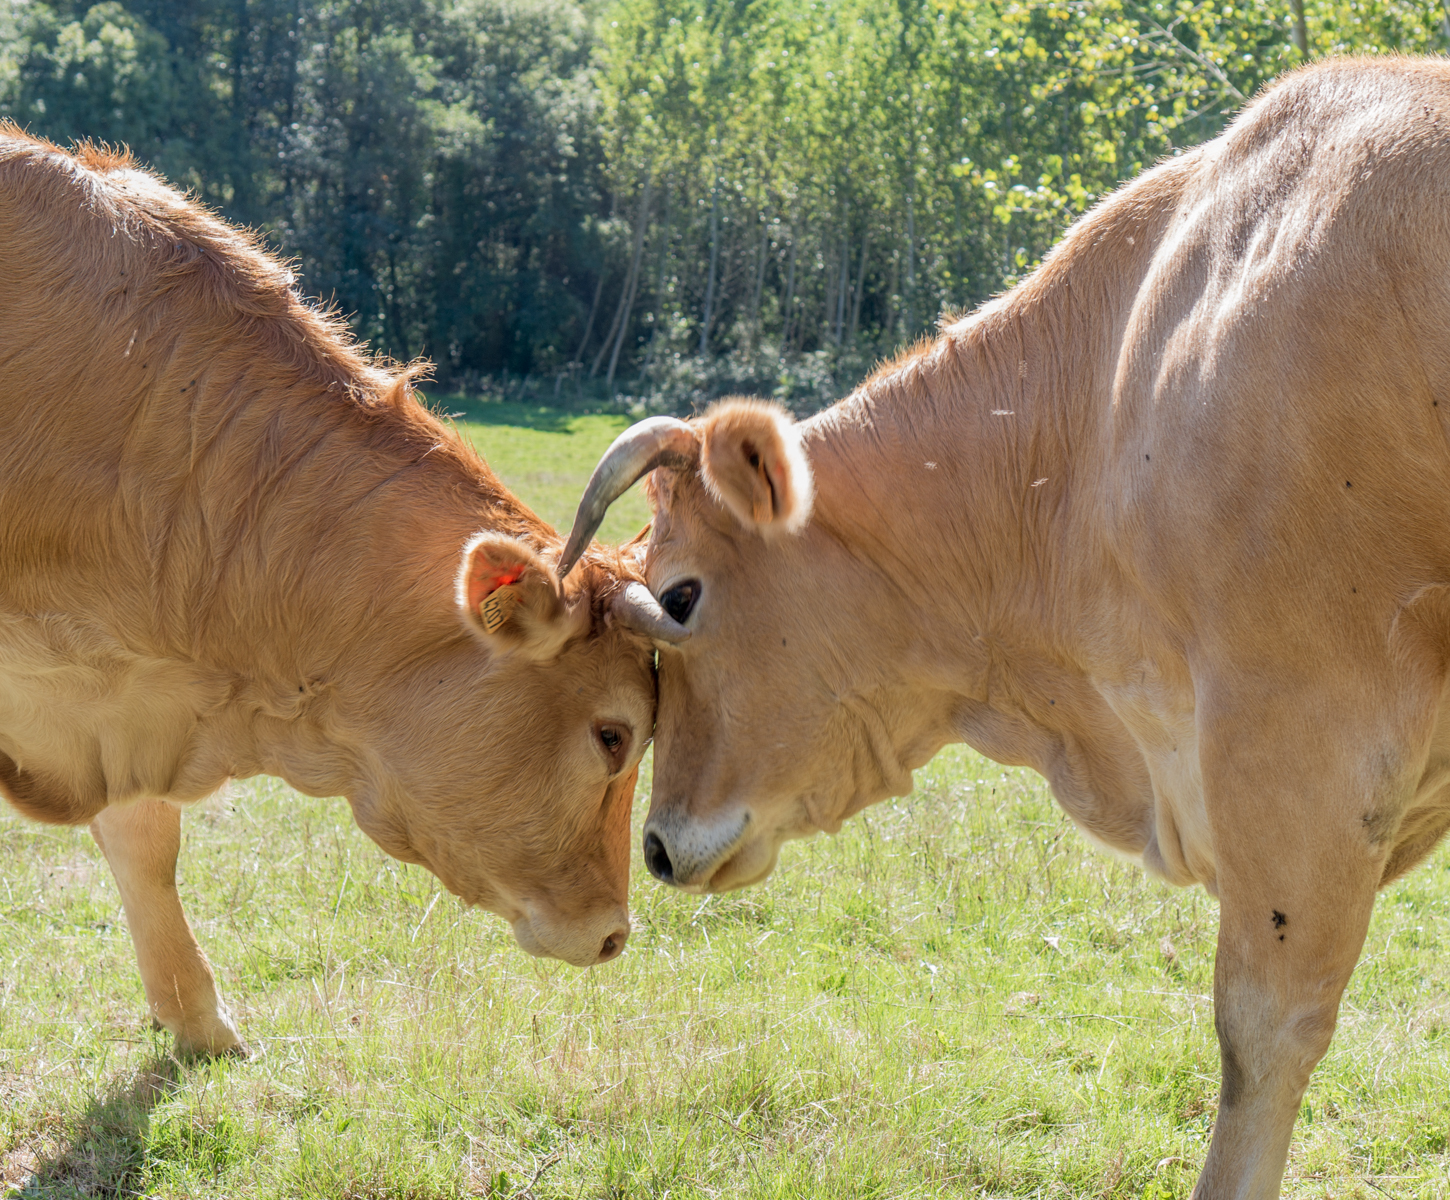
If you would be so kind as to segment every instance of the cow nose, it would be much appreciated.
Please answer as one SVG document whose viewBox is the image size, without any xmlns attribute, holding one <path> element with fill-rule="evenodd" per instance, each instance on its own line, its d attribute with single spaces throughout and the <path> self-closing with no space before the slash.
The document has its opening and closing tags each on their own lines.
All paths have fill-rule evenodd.
<svg viewBox="0 0 1450 1200">
<path fill-rule="evenodd" d="M 622 951 L 629 934 L 629 929 L 626 925 L 615 930 L 603 940 L 600 954 L 597 960 L 599 964 L 607 962 L 618 956 Z"/>
<path fill-rule="evenodd" d="M 668 884 L 674 882 L 674 870 L 668 853 L 663 842 L 656 832 L 650 831 L 645 834 L 643 845 L 643 851 L 646 865 L 651 874 L 659 881 Z"/>
<path fill-rule="evenodd" d="M 613 960 L 621 954 L 630 933 L 629 913 L 622 903 L 591 913 L 564 915 L 538 900 L 525 900 L 522 906 L 525 911 L 513 924 L 513 931 L 521 948 L 531 955 L 561 959 L 581 968 L 586 968 Z"/>
</svg>

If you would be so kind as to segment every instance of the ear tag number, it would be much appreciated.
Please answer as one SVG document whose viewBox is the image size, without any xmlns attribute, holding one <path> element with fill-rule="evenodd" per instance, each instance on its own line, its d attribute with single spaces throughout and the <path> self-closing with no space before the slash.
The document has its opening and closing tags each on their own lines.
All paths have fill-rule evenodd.
<svg viewBox="0 0 1450 1200">
<path fill-rule="evenodd" d="M 494 590 L 480 604 L 480 617 L 487 632 L 495 635 L 509 618 L 517 602 L 517 598 L 512 588 L 504 586 Z"/>
</svg>

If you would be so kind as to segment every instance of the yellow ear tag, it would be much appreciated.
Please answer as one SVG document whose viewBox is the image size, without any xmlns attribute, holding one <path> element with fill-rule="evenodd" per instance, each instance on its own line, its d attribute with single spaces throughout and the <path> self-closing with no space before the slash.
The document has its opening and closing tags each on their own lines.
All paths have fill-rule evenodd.
<svg viewBox="0 0 1450 1200">
<path fill-rule="evenodd" d="M 517 595 L 511 587 L 504 586 L 494 590 L 480 604 L 480 617 L 487 632 L 495 635 L 509 618 L 517 602 Z"/>
</svg>

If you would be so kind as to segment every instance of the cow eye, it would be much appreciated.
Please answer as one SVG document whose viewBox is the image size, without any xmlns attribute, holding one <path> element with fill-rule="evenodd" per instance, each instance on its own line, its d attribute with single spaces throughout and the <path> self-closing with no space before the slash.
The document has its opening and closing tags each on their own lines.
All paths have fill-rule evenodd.
<svg viewBox="0 0 1450 1200">
<path fill-rule="evenodd" d="M 628 753 L 630 738 L 628 729 L 618 724 L 601 722 L 595 726 L 594 730 L 597 741 L 603 749 L 612 771 L 619 770 Z"/>
<path fill-rule="evenodd" d="M 702 589 L 699 580 L 687 580 L 670 588 L 661 595 L 660 600 L 661 605 L 667 614 L 678 623 L 684 624 L 698 601 Z"/>
</svg>

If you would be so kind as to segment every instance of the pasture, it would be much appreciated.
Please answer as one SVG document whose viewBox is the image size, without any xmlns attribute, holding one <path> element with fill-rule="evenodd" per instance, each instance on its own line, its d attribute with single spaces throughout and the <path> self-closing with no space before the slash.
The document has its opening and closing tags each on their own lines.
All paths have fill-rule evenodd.
<svg viewBox="0 0 1450 1200">
<path fill-rule="evenodd" d="M 0 815 L 0 1196 L 305 1197 L 370 1200 L 759 1197 L 1186 1197 L 1206 1148 L 1219 1081 L 1210 1001 L 1216 907 L 1201 891 L 1175 891 L 1092 849 L 1052 803 L 1041 780 L 954 747 L 917 774 L 916 794 L 856 817 L 839 837 L 788 845 L 776 876 L 753 891 L 703 899 L 666 891 L 634 864 L 634 932 L 622 960 L 588 972 L 525 957 L 499 918 L 464 910 L 423 871 L 387 860 L 352 823 L 345 802 L 304 799 L 272 779 L 235 783 L 188 818 L 180 871 L 184 902 L 255 1056 L 251 1061 L 175 1062 L 168 1036 L 151 1031 L 115 887 L 89 835 Z M 1294 1142 L 1284 1194 L 1295 1197 L 1442 1196 L 1450 1192 L 1450 860 L 1443 851 L 1382 896 L 1333 1046 L 1311 1084 Z M 566 526 L 588 470 L 624 419 L 442 401 L 502 475 L 547 518 Z M 645 513 L 637 494 L 614 509 L 606 538 L 636 531 Z"/>
</svg>

